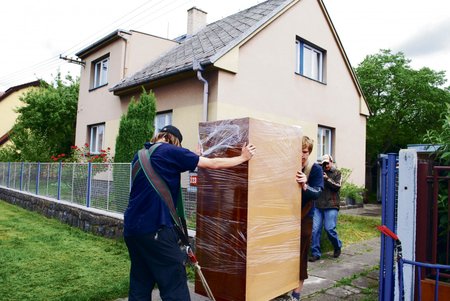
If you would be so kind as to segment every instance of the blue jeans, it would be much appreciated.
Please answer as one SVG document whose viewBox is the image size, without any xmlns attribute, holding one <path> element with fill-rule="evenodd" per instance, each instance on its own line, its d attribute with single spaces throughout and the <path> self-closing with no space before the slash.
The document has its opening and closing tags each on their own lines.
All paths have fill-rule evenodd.
<svg viewBox="0 0 450 301">
<path fill-rule="evenodd" d="M 312 256 L 316 256 L 321 257 L 320 241 L 321 239 L 322 227 L 324 227 L 328 237 L 335 250 L 342 248 L 342 243 L 339 238 L 336 229 L 338 213 L 338 209 L 324 209 L 314 208 L 313 223 L 312 237 L 311 250 Z"/>
</svg>

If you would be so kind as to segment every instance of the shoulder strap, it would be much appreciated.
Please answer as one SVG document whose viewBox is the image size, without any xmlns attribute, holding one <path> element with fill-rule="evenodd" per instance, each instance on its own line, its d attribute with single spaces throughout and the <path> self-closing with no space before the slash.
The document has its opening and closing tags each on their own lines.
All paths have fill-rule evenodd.
<svg viewBox="0 0 450 301">
<path fill-rule="evenodd" d="M 189 245 L 189 243 L 186 225 L 177 213 L 177 209 L 175 207 L 172 196 L 168 187 L 166 183 L 153 168 L 150 159 L 151 156 L 154 151 L 160 144 L 155 144 L 149 149 L 141 149 L 138 153 L 138 158 L 137 162 L 139 162 L 140 168 L 136 168 L 137 170 L 135 175 L 135 166 L 133 166 L 133 181 L 139 169 L 142 169 L 146 177 L 151 185 L 157 193 L 167 206 L 174 221 L 181 240 L 185 245 Z"/>
</svg>

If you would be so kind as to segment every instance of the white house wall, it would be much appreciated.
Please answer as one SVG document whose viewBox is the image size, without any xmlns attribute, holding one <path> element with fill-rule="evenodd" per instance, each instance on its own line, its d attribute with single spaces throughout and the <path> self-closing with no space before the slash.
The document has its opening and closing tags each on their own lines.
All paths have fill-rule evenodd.
<svg viewBox="0 0 450 301">
<path fill-rule="evenodd" d="M 351 178 L 356 184 L 363 185 L 365 174 L 365 137 L 366 117 L 359 114 L 360 110 L 360 96 L 335 38 L 319 5 L 313 0 L 305 0 L 300 2 L 264 29 L 242 46 L 239 51 L 238 73 L 220 72 L 217 101 L 216 116 L 210 116 L 214 119 L 227 119 L 247 116 L 302 126 L 305 134 L 316 140 L 318 125 L 335 129 L 334 149 L 335 159 L 339 167 L 349 168 L 353 171 Z M 326 70 L 324 74 L 325 84 L 308 79 L 295 73 L 296 55 L 296 36 L 307 40 L 326 50 Z"/>
<path fill-rule="evenodd" d="M 119 39 L 95 52 L 85 58 L 85 67 L 81 69 L 80 84 L 75 144 L 79 146 L 84 145 L 88 140 L 88 126 L 99 123 L 105 123 L 104 144 L 104 148 L 111 147 L 111 155 L 114 155 L 115 141 L 118 131 L 120 118 L 127 110 L 128 102 L 121 101 L 119 97 L 107 90 L 116 84 L 126 75 L 132 74 L 166 50 L 176 44 L 175 42 L 165 39 L 132 31 L 130 35 L 123 35 L 128 40 Z M 108 85 L 89 91 L 91 86 L 91 72 L 92 62 L 108 54 L 110 59 L 108 69 Z"/>
</svg>

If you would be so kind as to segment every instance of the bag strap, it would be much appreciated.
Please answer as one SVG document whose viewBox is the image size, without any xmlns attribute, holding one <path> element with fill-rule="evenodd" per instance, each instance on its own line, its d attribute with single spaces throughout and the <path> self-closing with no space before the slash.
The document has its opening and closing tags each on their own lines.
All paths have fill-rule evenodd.
<svg viewBox="0 0 450 301">
<path fill-rule="evenodd" d="M 159 143 L 151 146 L 149 150 L 145 148 L 138 151 L 138 160 L 139 164 L 134 163 L 132 174 L 133 182 L 139 170 L 143 169 L 142 170 L 150 184 L 164 202 L 168 208 L 177 230 L 179 234 L 179 237 L 185 245 L 189 246 L 189 242 L 186 224 L 185 219 L 180 218 L 175 207 L 172 196 L 168 187 L 166 183 L 160 176 L 153 168 L 151 163 L 150 158 L 155 149 L 161 145 Z M 180 208 L 184 208 L 183 204 L 180 206 L 176 206 Z M 183 211 L 182 215 L 180 211 L 180 215 L 185 216 Z M 182 199 L 177 201 L 182 203 Z M 139 168 L 135 166 L 139 165 Z"/>
</svg>

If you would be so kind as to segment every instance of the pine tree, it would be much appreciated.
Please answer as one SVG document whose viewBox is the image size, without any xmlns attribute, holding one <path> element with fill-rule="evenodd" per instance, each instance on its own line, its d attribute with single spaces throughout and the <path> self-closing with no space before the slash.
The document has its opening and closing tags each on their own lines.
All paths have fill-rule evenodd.
<svg viewBox="0 0 450 301">
<path fill-rule="evenodd" d="M 115 155 L 114 162 L 131 162 L 136 151 L 142 148 L 144 143 L 150 140 L 154 133 L 154 121 L 156 113 L 156 99 L 154 94 L 151 90 L 147 93 L 144 88 L 138 102 L 133 97 L 128 107 L 127 113 L 121 117 L 118 136 L 117 135 L 116 142 Z"/>
</svg>

